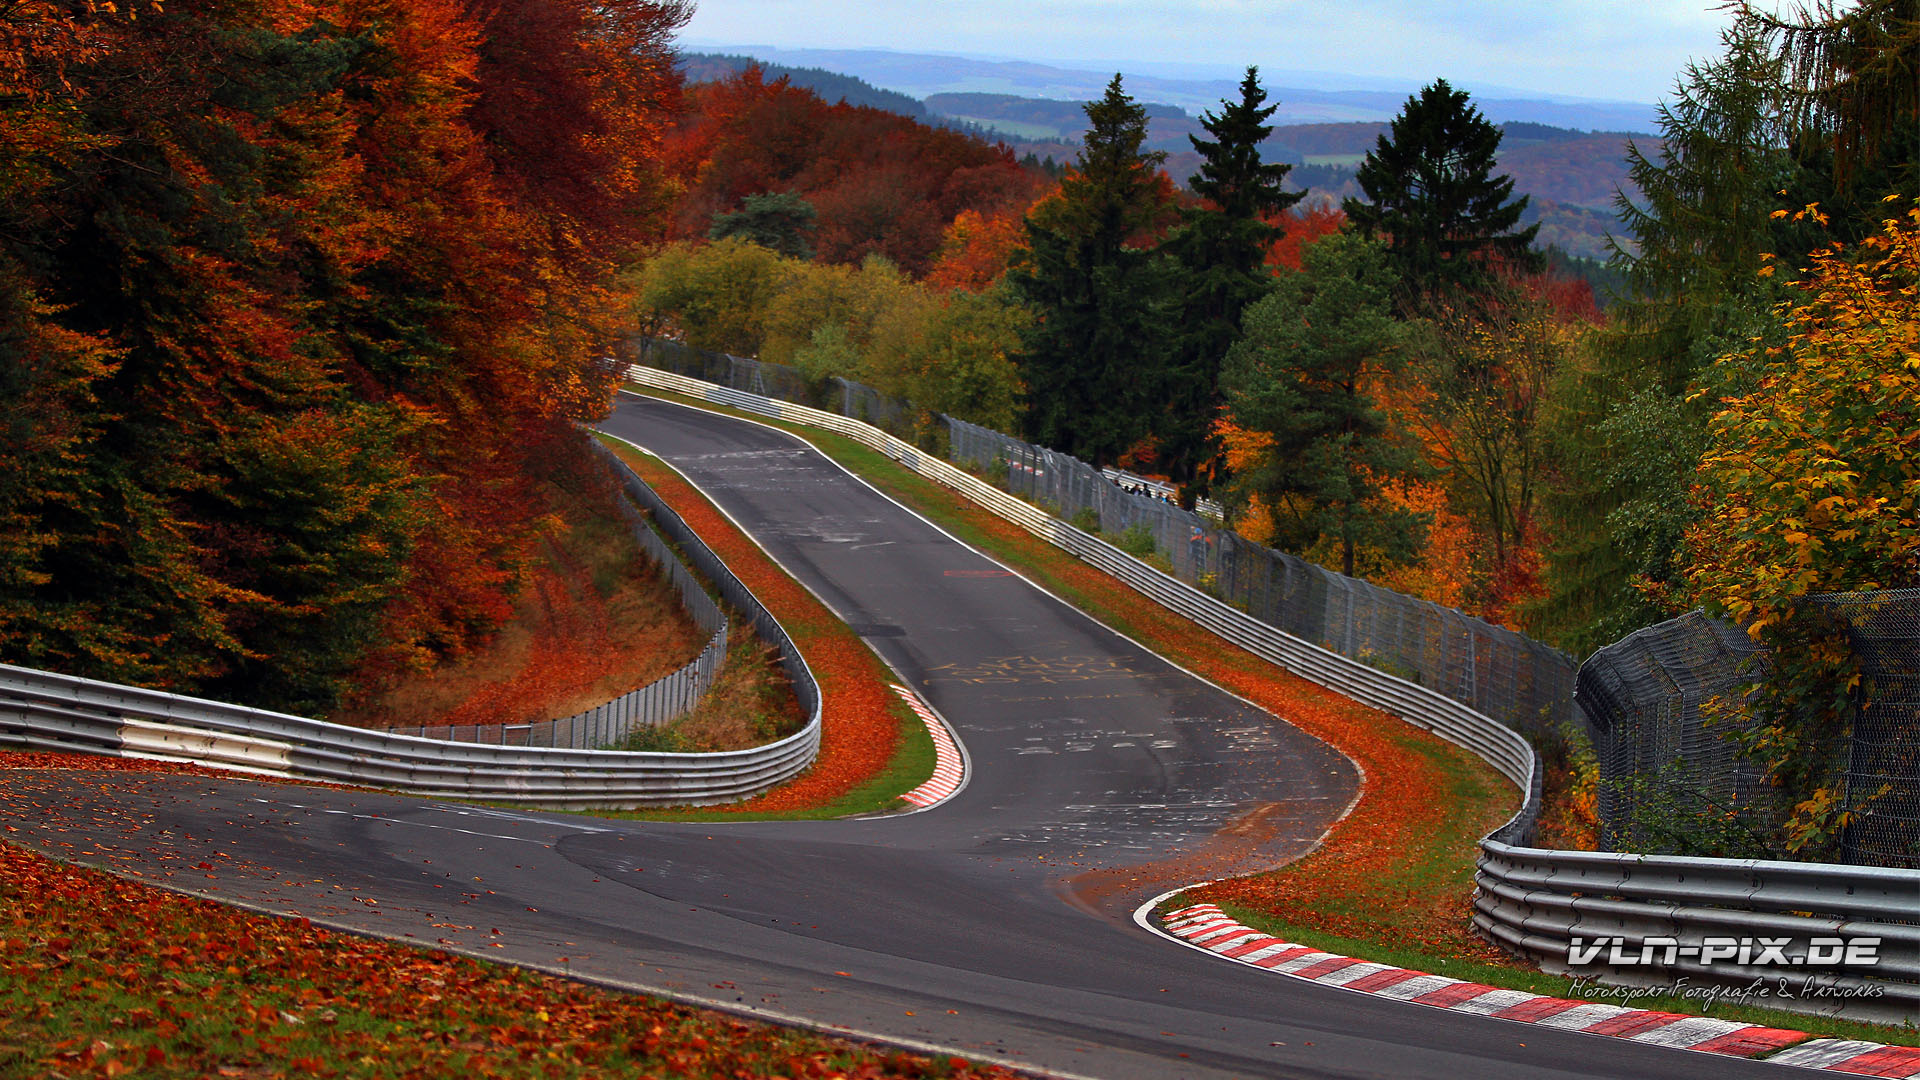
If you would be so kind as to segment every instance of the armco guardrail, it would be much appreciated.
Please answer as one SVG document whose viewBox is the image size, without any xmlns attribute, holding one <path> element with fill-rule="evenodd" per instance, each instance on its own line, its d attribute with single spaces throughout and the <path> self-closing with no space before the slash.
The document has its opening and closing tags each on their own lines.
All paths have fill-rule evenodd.
<svg viewBox="0 0 1920 1080">
<path fill-rule="evenodd" d="M 1749 1003 L 1899 1023 L 1920 1017 L 1920 872 L 1905 869 L 1775 861 L 1715 859 L 1536 849 L 1484 841 L 1476 875 L 1473 922 L 1495 941 L 1540 963 L 1544 969 L 1632 985 L 1681 984 L 1732 991 L 1760 986 Z M 1575 964 L 1576 943 L 1593 954 L 1587 964 Z M 1762 950 L 1769 941 L 1777 947 L 1770 956 Z M 1863 950 L 1855 963 L 1847 951 Z"/>
<path fill-rule="evenodd" d="M 705 544 L 637 480 L 632 482 L 656 507 L 656 522 L 776 650 L 809 719 L 801 731 L 765 746 L 723 753 L 685 754 L 505 746 L 441 741 L 344 726 L 308 718 L 0 664 L 0 745 L 192 761 L 269 775 L 381 787 L 441 798 L 474 798 L 525 805 L 591 809 L 726 802 L 754 795 L 804 771 L 817 757 L 822 727 L 818 686 L 785 631 Z"/>
<path fill-rule="evenodd" d="M 406 726 L 386 728 L 391 733 L 446 740 L 506 745 L 584 749 L 618 745 L 637 728 L 662 725 L 694 709 L 711 686 L 726 656 L 729 626 L 725 613 L 634 505 L 645 506 L 655 519 L 681 536 L 689 533 L 676 514 L 611 452 L 597 442 L 592 443 L 620 477 L 633 503 L 621 502 L 618 506 L 627 517 L 637 544 L 662 570 L 692 622 L 710 635 L 705 647 L 691 662 L 654 682 L 594 708 L 557 720 L 515 724 Z"/>
<path fill-rule="evenodd" d="M 1539 849 L 1524 846 L 1539 811 L 1540 777 L 1532 746 L 1518 733 L 1450 698 L 1291 636 L 1156 570 L 1130 555 L 874 427 L 842 416 L 636 365 L 626 372 L 634 383 L 844 434 L 1114 576 L 1129 586 L 1222 638 L 1291 671 L 1465 747 L 1516 784 L 1524 796 L 1518 813 L 1481 843 L 1473 921 L 1485 936 L 1562 969 L 1575 936 L 1589 940 L 1605 926 L 1636 950 L 1648 936 L 1696 943 L 1741 925 L 1805 941 L 1856 931 L 1883 936 L 1882 962 L 1872 976 L 1815 974 L 1803 965 L 1781 969 L 1836 989 L 1834 995 L 1798 999 L 1798 1004 L 1845 1009 L 1849 1015 L 1878 1016 L 1903 1008 L 1910 1017 L 1920 994 L 1920 972 L 1910 960 L 1920 873 L 1878 868 L 1675 858 Z M 1660 963 L 1666 954 L 1655 948 L 1654 963 L 1608 963 L 1605 957 L 1578 970 L 1604 981 L 1632 984 L 1683 976 L 1701 982 L 1704 970 L 1726 972 L 1722 982 L 1743 979 L 1732 967 L 1691 962 Z M 1735 883 L 1751 878 L 1760 883 L 1744 889 Z"/>
</svg>

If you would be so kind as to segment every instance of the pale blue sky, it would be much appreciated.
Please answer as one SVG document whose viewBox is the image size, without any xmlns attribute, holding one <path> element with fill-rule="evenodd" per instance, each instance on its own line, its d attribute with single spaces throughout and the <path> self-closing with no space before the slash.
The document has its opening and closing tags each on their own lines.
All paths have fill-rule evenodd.
<svg viewBox="0 0 1920 1080">
<path fill-rule="evenodd" d="M 898 51 L 953 53 L 1106 69 L 1145 65 L 1200 65 L 1200 69 L 1159 74 L 1229 77 L 1253 63 L 1268 71 L 1314 71 L 1424 83 L 1437 76 L 1462 84 L 1598 99 L 1649 102 L 1665 98 L 1686 61 L 1717 55 L 1719 32 L 1731 19 L 1715 0 L 1150 0 L 873 0 L 857 4 L 823 0 L 697 0 L 696 15 L 682 36 L 688 47 L 768 45 L 784 48 L 880 48 Z"/>
</svg>

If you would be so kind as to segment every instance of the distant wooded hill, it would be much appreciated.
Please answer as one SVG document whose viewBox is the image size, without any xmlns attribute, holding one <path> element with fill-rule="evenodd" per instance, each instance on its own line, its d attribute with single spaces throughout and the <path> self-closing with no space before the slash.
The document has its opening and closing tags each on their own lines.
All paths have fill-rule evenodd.
<svg viewBox="0 0 1920 1080">
<path fill-rule="evenodd" d="M 1585 258 L 1606 259 L 1608 232 L 1618 230 L 1614 202 L 1616 192 L 1630 187 L 1624 156 L 1629 135 L 1617 132 L 1583 132 L 1531 122 L 1504 122 L 1499 168 L 1515 178 L 1515 191 L 1532 197 L 1528 220 L 1542 222 L 1540 241 Z M 1069 159 L 1087 122 L 1080 102 L 983 93 L 952 93 L 931 95 L 923 103 L 930 114 L 979 126 L 1021 153 Z M 1333 200 L 1362 194 L 1353 180 L 1354 170 L 1389 126 L 1382 121 L 1278 126 L 1262 149 L 1266 159 L 1293 163 L 1295 186 Z M 1148 148 L 1166 152 L 1169 175 L 1183 184 L 1199 165 L 1187 136 L 1205 136 L 1199 118 L 1174 105 L 1148 104 Z M 1654 152 L 1659 140 L 1637 135 L 1644 151 Z"/>
<path fill-rule="evenodd" d="M 753 66 L 761 67 L 768 82 L 785 77 L 793 85 L 809 89 L 830 105 L 843 101 L 849 105 L 879 108 L 924 121 L 930 119 L 928 109 L 920 100 L 904 94 L 878 88 L 860 78 L 813 67 L 790 67 L 761 61 L 749 56 L 724 54 L 681 53 L 678 64 L 690 83 L 719 81 Z"/>
<path fill-rule="evenodd" d="M 1540 242 L 1584 258 L 1606 259 L 1608 232 L 1618 232 L 1614 193 L 1629 187 L 1624 151 L 1630 137 L 1650 154 L 1658 150 L 1657 138 L 1614 132 L 1585 132 L 1528 121 L 1501 123 L 1504 136 L 1499 168 L 1515 178 L 1516 192 L 1532 196 L 1528 220 L 1541 222 Z M 883 109 L 927 122 L 956 127 L 1008 145 L 1017 155 L 1070 161 L 1087 123 L 1082 101 L 980 92 L 935 93 L 922 100 L 874 86 L 863 79 L 819 68 L 788 67 L 738 55 L 688 53 L 680 60 L 690 82 L 714 81 L 758 63 L 769 80 L 784 77 L 826 100 Z M 1293 163 L 1295 186 L 1332 201 L 1361 194 L 1353 181 L 1354 169 L 1388 126 L 1384 121 L 1279 125 L 1262 149 L 1266 159 Z M 1187 136 L 1204 134 L 1198 115 L 1178 105 L 1145 102 L 1149 120 L 1148 149 L 1166 151 L 1168 173 L 1183 186 L 1199 164 Z"/>
</svg>

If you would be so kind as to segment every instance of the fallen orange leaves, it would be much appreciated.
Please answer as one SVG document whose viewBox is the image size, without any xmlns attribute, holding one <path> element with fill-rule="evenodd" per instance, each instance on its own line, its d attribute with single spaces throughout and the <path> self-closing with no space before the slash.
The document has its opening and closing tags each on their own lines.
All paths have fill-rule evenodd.
<svg viewBox="0 0 1920 1080">
<path fill-rule="evenodd" d="M 13 1075 L 277 1076 L 404 1077 L 439 1075 L 522 1077 L 1011 1077 L 999 1068 L 864 1048 L 818 1036 L 397 944 L 330 932 L 302 920 L 260 916 L 59 862 L 0 842 L 0 1074 Z"/>
</svg>

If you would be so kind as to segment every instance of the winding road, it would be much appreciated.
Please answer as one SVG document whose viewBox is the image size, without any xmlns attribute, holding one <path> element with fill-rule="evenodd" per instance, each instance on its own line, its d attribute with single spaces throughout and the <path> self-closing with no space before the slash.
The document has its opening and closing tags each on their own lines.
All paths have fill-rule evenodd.
<svg viewBox="0 0 1920 1080">
<path fill-rule="evenodd" d="M 1328 747 L 1116 635 L 890 501 L 790 436 L 750 422 L 629 395 L 602 428 L 670 461 L 853 627 L 951 723 L 972 760 L 968 782 L 954 798 L 922 813 L 849 821 L 666 825 L 504 810 L 265 781 L 77 770 L 0 772 L 0 821 L 20 829 L 10 838 L 194 893 L 750 1013 L 1068 1075 L 1107 1077 L 1711 1077 L 1779 1073 L 1779 1067 L 1455 1014 L 1320 987 L 1223 961 L 1140 930 L 1130 918 L 1138 904 L 1178 884 L 1278 863 L 1308 850 L 1359 790 L 1355 767 Z"/>
</svg>

